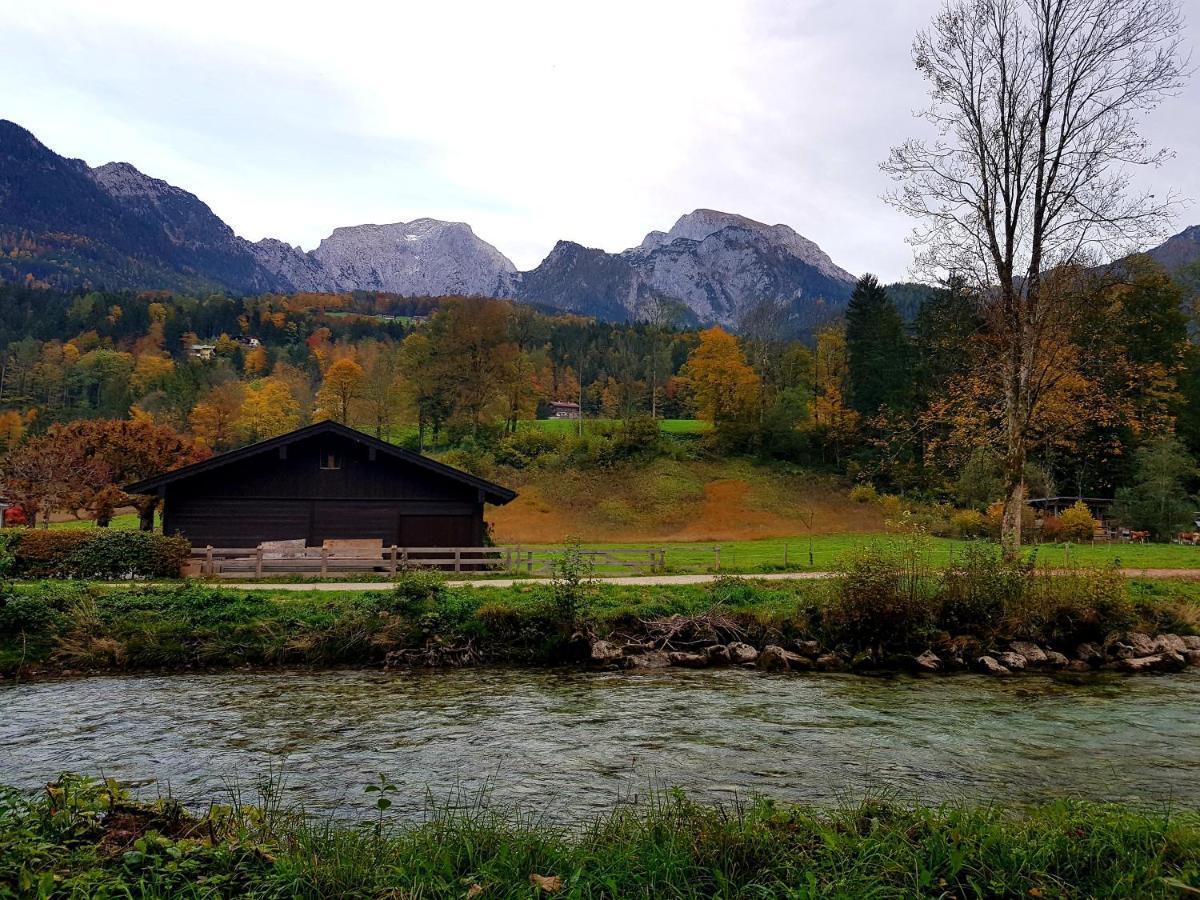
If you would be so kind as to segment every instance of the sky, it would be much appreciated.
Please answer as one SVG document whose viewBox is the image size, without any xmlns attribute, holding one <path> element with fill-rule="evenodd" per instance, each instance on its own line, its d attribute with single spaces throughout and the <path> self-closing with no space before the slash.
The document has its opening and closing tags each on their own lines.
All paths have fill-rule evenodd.
<svg viewBox="0 0 1200 900">
<path fill-rule="evenodd" d="M 877 168 L 892 144 L 925 132 L 912 113 L 924 103 L 924 87 L 910 60 L 912 38 L 937 10 L 938 0 L 615 0 L 588 4 L 566 0 L 465 0 L 304 2 L 116 0 L 11 0 L 0 5 L 0 115 L 28 128 L 56 152 L 96 165 L 118 159 L 195 193 L 244 238 L 275 237 L 310 250 L 337 226 L 437 218 L 467 222 L 523 269 L 535 267 L 560 238 L 618 252 L 697 207 L 714 208 L 796 228 L 852 273 L 872 272 L 890 282 L 909 275 L 911 222 L 881 202 L 890 182 Z M 1177 152 L 1169 164 L 1138 176 L 1143 186 L 1200 200 L 1200 77 L 1145 120 L 1145 135 Z M 1192 44 L 1200 30 L 1200 0 L 1183 0 Z M 1183 208 L 1174 231 L 1200 221 L 1200 204 Z"/>
</svg>

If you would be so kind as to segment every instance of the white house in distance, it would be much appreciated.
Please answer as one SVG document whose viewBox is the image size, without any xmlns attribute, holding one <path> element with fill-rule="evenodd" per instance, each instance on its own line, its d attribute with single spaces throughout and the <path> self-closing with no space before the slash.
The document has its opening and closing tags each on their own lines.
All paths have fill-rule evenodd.
<svg viewBox="0 0 1200 900">
<path fill-rule="evenodd" d="M 189 355 L 195 359 L 207 361 L 213 358 L 215 351 L 215 345 L 207 344 L 193 344 L 189 346 Z"/>
</svg>

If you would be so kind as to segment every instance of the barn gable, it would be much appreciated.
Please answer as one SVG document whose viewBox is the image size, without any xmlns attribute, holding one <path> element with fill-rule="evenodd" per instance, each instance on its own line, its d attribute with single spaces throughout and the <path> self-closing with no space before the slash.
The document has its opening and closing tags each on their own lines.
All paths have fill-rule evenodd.
<svg viewBox="0 0 1200 900">
<path fill-rule="evenodd" d="M 400 546 L 480 546 L 483 538 L 483 503 L 508 503 L 516 494 L 494 483 L 409 452 L 334 422 L 323 422 L 125 487 L 129 493 L 155 493 L 163 498 L 163 531 L 187 536 L 195 546 L 250 547 L 267 540 L 305 539 L 311 547 L 330 539 L 369 538 Z"/>
</svg>

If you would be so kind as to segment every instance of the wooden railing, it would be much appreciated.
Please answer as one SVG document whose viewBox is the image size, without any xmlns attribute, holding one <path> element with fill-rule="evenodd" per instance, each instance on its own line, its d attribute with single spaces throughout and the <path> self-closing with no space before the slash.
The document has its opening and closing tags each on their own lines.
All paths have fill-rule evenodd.
<svg viewBox="0 0 1200 900">
<path fill-rule="evenodd" d="M 457 572 L 505 572 L 527 576 L 550 575 L 565 551 L 559 548 L 495 547 L 388 547 L 378 551 L 352 551 L 323 548 L 306 548 L 303 552 L 267 550 L 260 548 L 192 547 L 192 572 L 205 577 L 236 577 L 310 573 L 319 576 L 342 573 L 377 573 L 394 575 L 408 568 L 428 567 Z M 653 548 L 580 548 L 579 552 L 599 575 L 612 570 L 649 574 L 665 568 L 665 550 Z"/>
</svg>

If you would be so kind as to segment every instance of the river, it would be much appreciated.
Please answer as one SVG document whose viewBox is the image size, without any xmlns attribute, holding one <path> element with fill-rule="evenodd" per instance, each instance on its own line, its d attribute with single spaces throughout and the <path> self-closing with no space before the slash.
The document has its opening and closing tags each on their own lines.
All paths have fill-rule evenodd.
<svg viewBox="0 0 1200 900">
<path fill-rule="evenodd" d="M 139 786 L 142 797 L 165 791 L 192 803 L 226 796 L 232 784 L 250 792 L 257 780 L 282 769 L 286 796 L 322 812 L 359 813 L 373 801 L 362 789 L 382 772 L 396 785 L 394 813 L 409 819 L 421 816 L 428 802 L 471 803 L 484 795 L 496 808 L 536 810 L 564 820 L 675 785 L 699 799 L 727 802 L 761 793 L 782 800 L 829 803 L 873 793 L 928 802 L 955 799 L 1024 802 L 1062 796 L 1145 803 L 1194 802 L 1200 794 L 1200 670 L 1167 677 L 1090 678 L 1076 684 L 1035 675 L 993 680 L 981 676 L 868 678 L 845 675 L 788 676 L 737 670 L 679 671 L 645 674 L 483 668 L 431 673 L 389 673 L 361 670 L 92 677 L 0 687 L 0 782 L 33 788 L 63 770 L 109 775 Z"/>
</svg>

